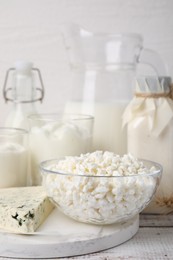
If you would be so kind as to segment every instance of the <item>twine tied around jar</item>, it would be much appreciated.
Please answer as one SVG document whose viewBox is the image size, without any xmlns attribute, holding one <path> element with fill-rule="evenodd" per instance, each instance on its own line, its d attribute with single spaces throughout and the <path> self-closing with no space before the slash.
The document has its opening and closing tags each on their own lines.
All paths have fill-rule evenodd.
<svg viewBox="0 0 173 260">
<path fill-rule="evenodd" d="M 136 88 L 136 92 L 134 97 L 128 105 L 125 110 L 123 116 L 123 127 L 126 125 L 131 123 L 138 118 L 147 118 L 148 126 L 150 131 L 150 135 L 154 137 L 154 138 L 158 138 L 160 135 L 167 127 L 173 119 L 173 83 L 171 78 L 163 77 L 158 79 L 156 78 L 151 78 L 138 78 L 136 82 L 137 83 Z M 140 96 L 142 98 L 136 98 Z"/>
<path fill-rule="evenodd" d="M 156 93 L 152 92 L 154 93 L 150 92 L 137 92 L 133 95 L 135 95 L 135 97 L 152 98 L 158 98 L 162 97 L 169 98 L 173 100 L 173 85 L 172 83 L 169 87 L 169 92 L 160 92 L 158 93 L 154 92 Z"/>
</svg>

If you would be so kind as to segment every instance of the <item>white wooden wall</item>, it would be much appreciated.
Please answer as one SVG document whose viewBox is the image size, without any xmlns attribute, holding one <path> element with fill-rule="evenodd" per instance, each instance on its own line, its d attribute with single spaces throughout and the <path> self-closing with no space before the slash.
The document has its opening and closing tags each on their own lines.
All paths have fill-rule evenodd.
<svg viewBox="0 0 173 260">
<path fill-rule="evenodd" d="M 65 97 L 71 84 L 70 71 L 60 32 L 60 25 L 65 22 L 75 22 L 93 31 L 126 32 L 134 32 L 143 34 L 145 47 L 151 48 L 157 51 L 168 65 L 169 74 L 173 77 L 173 0 L 28 0 L 0 0 L 0 121 L 1 123 L 10 109 L 11 103 L 5 104 L 2 95 L 2 88 L 6 70 L 13 65 L 14 61 L 18 59 L 26 59 L 34 62 L 35 66 L 40 68 L 44 81 L 46 89 L 46 95 L 42 109 L 55 110 L 58 106 L 59 102 Z"/>
</svg>

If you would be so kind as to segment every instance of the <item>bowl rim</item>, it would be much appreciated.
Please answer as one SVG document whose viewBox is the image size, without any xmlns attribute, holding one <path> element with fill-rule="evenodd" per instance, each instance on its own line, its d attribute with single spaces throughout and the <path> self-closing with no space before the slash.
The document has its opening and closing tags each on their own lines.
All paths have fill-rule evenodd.
<svg viewBox="0 0 173 260">
<path fill-rule="evenodd" d="M 67 113 L 53 112 L 51 113 L 41 113 L 35 114 L 35 113 L 28 115 L 28 119 L 32 121 L 33 120 L 47 122 L 68 121 L 66 122 L 73 121 L 81 121 L 88 120 L 92 121 L 94 120 L 94 116 L 93 115 L 78 113 Z"/>
<path fill-rule="evenodd" d="M 53 163 L 57 162 L 63 159 L 65 159 L 65 157 L 62 157 L 60 158 L 51 159 L 43 161 L 39 164 L 39 168 L 41 172 L 42 176 L 45 173 L 54 174 L 63 176 L 67 176 L 84 177 L 101 178 L 127 178 L 132 177 L 149 176 L 154 176 L 159 174 L 161 178 L 161 176 L 163 171 L 163 169 L 162 165 L 154 161 L 143 159 L 138 158 L 139 163 L 140 162 L 143 162 L 145 166 L 145 163 L 149 163 L 153 164 L 150 167 L 155 166 L 157 169 L 149 173 L 144 173 L 127 175 L 119 176 L 114 175 L 112 176 L 107 175 L 103 175 L 79 174 L 72 173 L 66 172 L 59 170 L 54 170 L 46 169 L 45 166 L 48 163 Z"/>
</svg>

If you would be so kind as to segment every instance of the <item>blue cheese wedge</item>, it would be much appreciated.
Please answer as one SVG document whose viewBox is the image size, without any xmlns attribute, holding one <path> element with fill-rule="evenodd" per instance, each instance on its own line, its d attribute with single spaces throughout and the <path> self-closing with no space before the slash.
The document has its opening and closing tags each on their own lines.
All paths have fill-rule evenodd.
<svg viewBox="0 0 173 260">
<path fill-rule="evenodd" d="M 14 232 L 20 233 L 24 233 L 33 232 L 39 227 L 52 211 L 54 207 L 47 196 L 42 186 L 35 186 L 31 187 L 26 187 L 14 188 L 0 189 L 0 228 Z"/>
</svg>

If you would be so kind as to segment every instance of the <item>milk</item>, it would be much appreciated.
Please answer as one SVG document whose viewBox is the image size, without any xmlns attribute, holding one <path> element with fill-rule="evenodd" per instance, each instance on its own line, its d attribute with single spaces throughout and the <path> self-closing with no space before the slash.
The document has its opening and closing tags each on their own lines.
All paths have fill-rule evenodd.
<svg viewBox="0 0 173 260">
<path fill-rule="evenodd" d="M 28 157 L 28 153 L 24 146 L 21 145 L 16 143 L 11 142 L 7 142 L 5 143 L 0 143 L 0 188 L 15 187 L 26 186 L 27 184 L 27 173 Z"/>
<path fill-rule="evenodd" d="M 28 103 L 24 104 L 22 103 L 18 103 L 14 105 L 13 106 L 5 121 L 5 127 L 21 128 L 24 129 L 28 130 L 29 128 L 28 119 L 28 115 L 37 113 L 35 107 L 33 103 Z"/>
<path fill-rule="evenodd" d="M 74 124 L 69 122 L 63 123 L 54 122 L 50 122 L 42 126 L 36 126 L 31 128 L 30 133 L 30 147 L 31 167 L 32 181 L 32 185 L 36 185 L 41 183 L 41 176 L 39 170 L 39 162 L 46 160 L 65 156 L 69 155 L 73 156 L 76 155 L 80 155 L 81 153 L 85 153 L 91 150 L 92 136 L 89 129 L 85 128 L 85 126 L 78 126 Z"/>
<path fill-rule="evenodd" d="M 94 121 L 93 140 L 93 144 L 92 151 L 99 150 L 105 150 L 114 152 L 121 155 L 125 154 L 127 150 L 127 145 L 126 128 L 122 128 L 122 117 L 124 110 L 127 105 L 128 101 L 118 101 L 115 103 L 94 103 L 70 102 L 66 104 L 65 108 L 65 112 L 89 114 L 94 116 Z"/>
<path fill-rule="evenodd" d="M 159 136 L 153 136 L 153 135 L 149 126 L 148 119 L 147 115 L 146 117 L 137 118 L 128 124 L 128 152 L 132 153 L 134 156 L 154 161 L 160 163 L 163 167 L 163 172 L 162 179 L 154 199 L 145 210 L 144 212 L 151 214 L 168 214 L 173 212 L 172 197 L 173 199 L 173 173 L 172 175 L 173 167 L 173 157 L 172 159 L 173 151 L 173 118 L 169 124 Z"/>
</svg>

